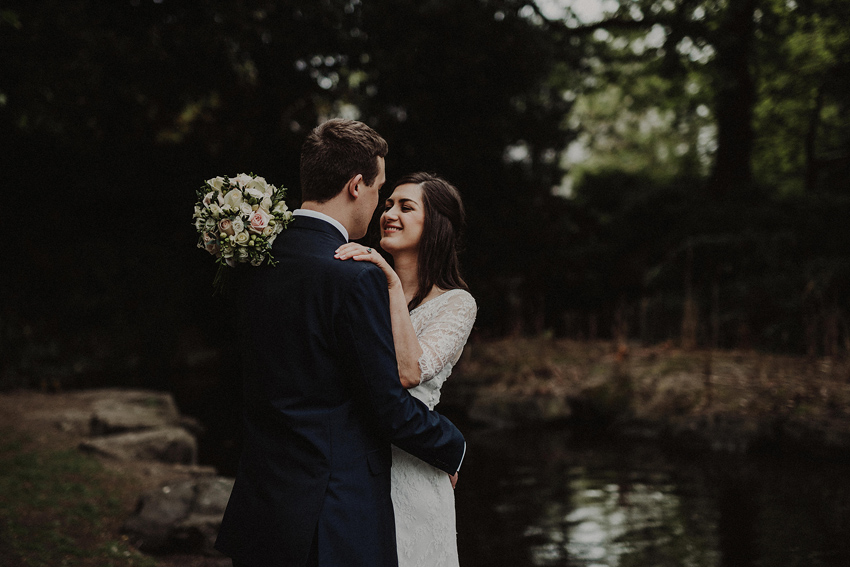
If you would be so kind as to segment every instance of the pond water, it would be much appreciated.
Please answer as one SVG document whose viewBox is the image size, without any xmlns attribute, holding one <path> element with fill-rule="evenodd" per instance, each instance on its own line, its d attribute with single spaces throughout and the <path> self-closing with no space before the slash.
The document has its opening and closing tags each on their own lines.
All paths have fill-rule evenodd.
<svg viewBox="0 0 850 567">
<path fill-rule="evenodd" d="M 532 431 L 470 430 L 466 426 L 468 449 L 456 495 L 461 566 L 470 567 L 572 566 L 581 567 L 850 566 L 850 465 L 807 461 L 799 457 L 759 456 L 682 455 L 660 449 L 657 445 L 601 439 L 596 433 L 578 434 L 560 428 Z"/>
</svg>

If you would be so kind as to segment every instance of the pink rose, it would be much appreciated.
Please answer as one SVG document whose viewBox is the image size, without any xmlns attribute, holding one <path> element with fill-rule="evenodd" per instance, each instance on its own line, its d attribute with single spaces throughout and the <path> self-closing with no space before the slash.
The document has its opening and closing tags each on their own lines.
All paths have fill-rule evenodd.
<svg viewBox="0 0 850 567">
<path fill-rule="evenodd" d="M 220 252 L 219 246 L 216 238 L 209 234 L 206 231 L 203 235 L 204 247 L 210 254 L 214 255 L 218 255 Z"/>
<path fill-rule="evenodd" d="M 251 214 L 248 220 L 249 228 L 252 232 L 262 233 L 268 224 L 270 219 L 270 215 L 260 208 L 253 212 Z"/>
<path fill-rule="evenodd" d="M 233 227 L 230 219 L 225 218 L 219 221 L 218 226 L 219 231 L 224 233 L 228 235 L 232 235 L 236 233 Z"/>
</svg>

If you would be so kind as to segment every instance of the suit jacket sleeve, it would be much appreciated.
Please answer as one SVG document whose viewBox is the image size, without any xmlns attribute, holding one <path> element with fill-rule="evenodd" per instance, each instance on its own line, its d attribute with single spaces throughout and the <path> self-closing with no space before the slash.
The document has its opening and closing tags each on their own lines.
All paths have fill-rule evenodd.
<svg viewBox="0 0 850 567">
<path fill-rule="evenodd" d="M 338 329 L 340 345 L 351 352 L 355 387 L 360 390 L 382 436 L 400 448 L 450 474 L 458 470 L 465 448 L 463 436 L 449 420 L 436 412 L 429 411 L 426 406 L 414 398 L 402 387 L 399 379 L 393 343 L 386 279 L 380 269 L 371 264 L 364 264 L 364 268 L 353 281 L 343 301 Z"/>
</svg>

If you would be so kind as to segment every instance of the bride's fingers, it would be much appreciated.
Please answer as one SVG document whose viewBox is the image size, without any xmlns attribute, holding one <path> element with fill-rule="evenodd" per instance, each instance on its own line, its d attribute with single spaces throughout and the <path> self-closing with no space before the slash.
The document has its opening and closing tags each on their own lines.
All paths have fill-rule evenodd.
<svg viewBox="0 0 850 567">
<path fill-rule="evenodd" d="M 364 246 L 354 243 L 350 243 L 342 246 L 337 249 L 334 256 L 336 258 L 344 260 L 350 258 L 360 255 L 369 255 L 375 252 L 374 248 Z M 375 256 L 379 256 L 378 254 L 374 254 Z"/>
<path fill-rule="evenodd" d="M 380 265 L 382 260 L 383 260 L 381 256 L 377 254 L 373 252 L 367 253 L 364 252 L 353 256 L 351 258 L 357 261 L 370 261 L 377 265 Z"/>
</svg>

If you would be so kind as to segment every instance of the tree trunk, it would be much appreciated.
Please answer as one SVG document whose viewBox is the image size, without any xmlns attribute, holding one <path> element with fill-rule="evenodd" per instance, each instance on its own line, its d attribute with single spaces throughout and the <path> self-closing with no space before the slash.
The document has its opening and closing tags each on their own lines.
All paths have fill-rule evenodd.
<svg viewBox="0 0 850 567">
<path fill-rule="evenodd" d="M 810 116 L 809 127 L 806 135 L 804 148 L 805 156 L 805 189 L 807 193 L 811 193 L 815 191 L 817 186 L 819 163 L 815 154 L 815 150 L 817 135 L 820 123 L 820 116 L 823 104 L 823 89 L 818 89 L 815 101 L 815 105 Z"/>
<path fill-rule="evenodd" d="M 718 129 L 717 136 L 718 146 L 710 186 L 713 193 L 721 197 L 752 181 L 752 157 L 754 136 L 752 123 L 753 109 L 756 99 L 755 86 L 750 69 L 750 59 L 755 28 L 754 17 L 757 0 L 738 0 L 729 3 L 725 16 L 720 22 L 713 43 L 716 49 L 715 67 L 716 71 L 715 83 L 716 87 L 715 109 Z"/>
</svg>

